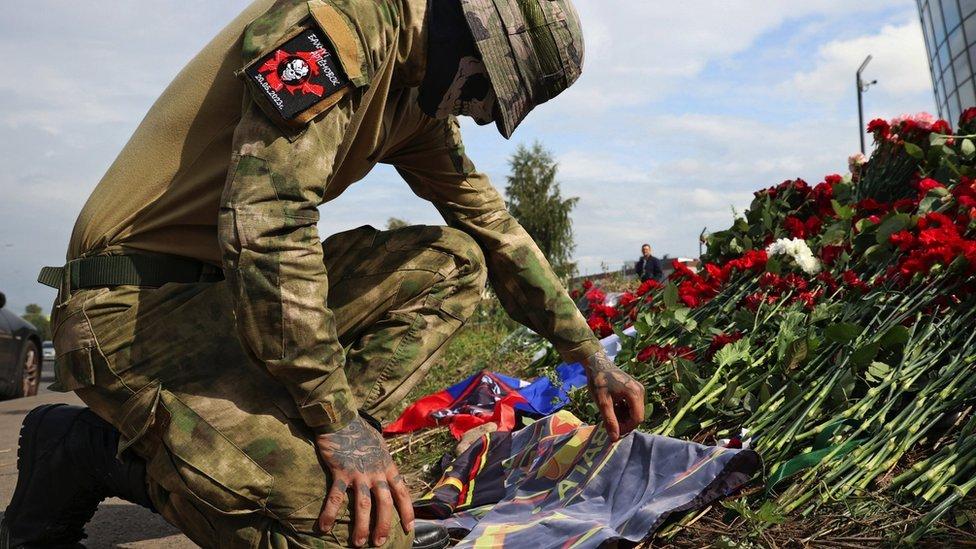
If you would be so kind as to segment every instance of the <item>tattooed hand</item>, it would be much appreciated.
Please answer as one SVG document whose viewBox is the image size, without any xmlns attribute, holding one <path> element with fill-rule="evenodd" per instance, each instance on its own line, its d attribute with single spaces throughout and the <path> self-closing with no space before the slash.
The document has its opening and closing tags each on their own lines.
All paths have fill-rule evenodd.
<svg viewBox="0 0 976 549">
<path fill-rule="evenodd" d="M 603 418 L 608 432 L 612 441 L 616 441 L 637 427 L 644 420 L 645 392 L 643 385 L 624 372 L 611 361 L 603 350 L 588 358 L 584 364 L 587 373 L 589 389 Z"/>
<path fill-rule="evenodd" d="M 364 546 L 370 533 L 373 545 L 380 546 L 386 542 L 390 531 L 394 503 L 398 512 L 405 532 L 410 532 L 415 524 L 410 494 L 387 449 L 380 433 L 366 423 L 362 418 L 357 416 L 348 426 L 334 433 L 317 435 L 315 442 L 319 453 L 332 474 L 333 483 L 325 501 L 318 523 L 321 532 L 330 532 L 349 490 L 351 493 L 353 528 L 351 539 L 356 546 Z M 375 517 L 375 522 L 370 529 L 371 510 Z"/>
</svg>

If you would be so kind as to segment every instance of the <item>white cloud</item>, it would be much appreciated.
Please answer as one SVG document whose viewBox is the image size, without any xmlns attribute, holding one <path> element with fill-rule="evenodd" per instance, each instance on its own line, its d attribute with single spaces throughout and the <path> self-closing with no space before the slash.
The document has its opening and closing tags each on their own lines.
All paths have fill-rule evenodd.
<svg viewBox="0 0 976 549">
<path fill-rule="evenodd" d="M 708 0 L 691 3 L 623 0 L 579 0 L 577 4 L 584 30 L 586 43 L 585 71 L 580 81 L 560 99 L 558 110 L 585 110 L 598 112 L 610 107 L 635 105 L 658 99 L 685 86 L 711 63 L 725 60 L 750 48 L 758 38 L 787 22 L 809 17 L 853 17 L 891 6 L 889 1 L 869 0 L 853 3 L 843 0 L 811 0 L 804 2 L 771 2 L 760 0 Z"/>
<path fill-rule="evenodd" d="M 878 86 L 870 91 L 892 96 L 909 95 L 931 92 L 931 83 L 921 28 L 916 18 L 899 25 L 886 25 L 877 33 L 854 38 L 831 41 L 821 46 L 818 51 L 816 65 L 812 70 L 798 73 L 784 86 L 784 91 L 795 91 L 808 99 L 830 103 L 851 94 L 856 69 L 869 53 L 873 58 L 863 74 L 868 81 L 878 79 Z"/>
</svg>

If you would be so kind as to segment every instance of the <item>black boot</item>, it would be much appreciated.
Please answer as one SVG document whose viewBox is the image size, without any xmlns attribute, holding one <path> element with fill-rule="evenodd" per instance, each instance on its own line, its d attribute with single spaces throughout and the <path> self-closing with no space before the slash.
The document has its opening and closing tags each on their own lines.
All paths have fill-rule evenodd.
<svg viewBox="0 0 976 549">
<path fill-rule="evenodd" d="M 15 547 L 80 547 L 78 542 L 85 537 L 84 526 L 93 516 L 100 502 L 109 497 L 119 497 L 151 509 L 146 483 L 145 463 L 139 458 L 126 452 L 120 460 L 116 455 L 120 435 L 118 431 L 87 408 L 57 404 L 35 408 L 25 418 L 20 434 L 18 454 L 18 478 L 14 495 L 0 523 L 0 549 Z"/>
<path fill-rule="evenodd" d="M 450 541 L 450 537 L 447 529 L 439 524 L 419 520 L 415 523 L 414 536 L 414 540 L 412 545 L 412 549 L 443 549 L 449 546 Z"/>
</svg>

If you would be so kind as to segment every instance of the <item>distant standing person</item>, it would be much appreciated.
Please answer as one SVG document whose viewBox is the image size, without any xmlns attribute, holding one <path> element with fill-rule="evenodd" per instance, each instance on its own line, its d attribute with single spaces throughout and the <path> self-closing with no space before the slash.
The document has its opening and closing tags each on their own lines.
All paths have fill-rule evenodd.
<svg viewBox="0 0 976 549">
<path fill-rule="evenodd" d="M 635 266 L 637 275 L 642 282 L 652 279 L 658 281 L 662 281 L 664 277 L 660 260 L 652 255 L 652 249 L 650 245 L 645 243 L 642 247 L 642 255 L 637 261 Z"/>
</svg>

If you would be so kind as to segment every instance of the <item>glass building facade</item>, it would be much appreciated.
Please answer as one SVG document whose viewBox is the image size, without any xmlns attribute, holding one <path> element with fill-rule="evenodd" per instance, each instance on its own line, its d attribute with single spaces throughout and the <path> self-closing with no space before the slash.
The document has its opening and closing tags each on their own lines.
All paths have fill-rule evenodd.
<svg viewBox="0 0 976 549">
<path fill-rule="evenodd" d="M 921 23 L 926 43 L 936 102 L 940 117 L 949 121 L 954 127 L 957 123 L 962 110 L 976 105 L 976 83 L 973 78 L 976 61 L 976 0 L 917 0 Z"/>
</svg>

